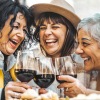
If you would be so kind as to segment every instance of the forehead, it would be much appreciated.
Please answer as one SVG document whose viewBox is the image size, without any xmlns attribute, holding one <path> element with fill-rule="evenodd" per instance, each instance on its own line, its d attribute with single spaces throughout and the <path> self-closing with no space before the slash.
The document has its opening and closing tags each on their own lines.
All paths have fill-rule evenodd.
<svg viewBox="0 0 100 100">
<path fill-rule="evenodd" d="M 41 24 L 54 24 L 54 22 L 50 19 L 48 20 L 43 20 L 45 21 Z"/>
<path fill-rule="evenodd" d="M 22 24 L 26 26 L 26 19 L 24 15 L 22 13 L 18 12 L 16 18 L 15 22 L 21 23 Z"/>
<path fill-rule="evenodd" d="M 22 19 L 20 20 L 25 19 L 25 17 L 22 13 L 18 12 L 16 18 L 18 19 Z"/>
<path fill-rule="evenodd" d="M 22 13 L 18 12 L 16 18 L 16 20 L 19 20 L 26 21 L 26 19 L 24 15 Z"/>
<path fill-rule="evenodd" d="M 90 39 L 91 37 L 89 33 L 83 29 L 80 29 L 78 32 L 78 40 L 83 39 L 81 38 L 86 38 Z"/>
<path fill-rule="evenodd" d="M 51 24 L 51 23 L 55 24 L 59 23 L 63 23 L 63 19 L 62 21 L 61 18 L 48 17 L 41 17 L 39 20 L 38 18 L 37 25 L 41 25 L 45 23 L 45 22 Z"/>
</svg>

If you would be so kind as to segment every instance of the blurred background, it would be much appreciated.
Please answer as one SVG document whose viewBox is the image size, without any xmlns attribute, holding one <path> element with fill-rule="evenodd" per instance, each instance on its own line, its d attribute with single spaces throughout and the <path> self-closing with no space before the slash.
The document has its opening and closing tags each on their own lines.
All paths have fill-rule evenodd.
<svg viewBox="0 0 100 100">
<path fill-rule="evenodd" d="M 89 16 L 94 14 L 95 13 L 99 12 L 100 14 L 100 0 L 65 0 L 68 1 L 74 8 L 76 13 L 81 19 Z M 30 7 L 31 6 L 34 4 L 38 3 L 42 3 L 46 2 L 47 3 L 51 1 L 52 0 L 20 0 L 21 2 L 22 3 Z"/>
</svg>

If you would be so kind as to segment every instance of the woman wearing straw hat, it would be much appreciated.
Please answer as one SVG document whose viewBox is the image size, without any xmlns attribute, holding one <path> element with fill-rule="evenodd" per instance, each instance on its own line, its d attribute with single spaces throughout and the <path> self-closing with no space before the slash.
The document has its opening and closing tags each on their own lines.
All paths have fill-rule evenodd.
<svg viewBox="0 0 100 100">
<path fill-rule="evenodd" d="M 77 25 L 78 24 L 80 20 L 78 16 L 75 13 L 73 8 L 69 3 L 64 0 L 52 0 L 51 2 L 47 3 L 45 3 L 35 4 L 30 7 L 30 9 L 35 17 L 36 27 L 36 29 L 33 36 L 34 37 L 36 41 L 40 43 L 40 48 L 42 51 L 42 56 L 46 56 L 51 57 L 53 61 L 54 61 L 56 57 L 59 57 L 71 55 L 74 51 L 75 43 L 75 38 L 77 33 L 76 29 Z M 57 87 L 57 83 L 54 82 L 49 88 L 55 91 L 55 87 Z M 35 52 L 36 56 L 41 56 L 41 54 L 36 53 Z"/>
</svg>

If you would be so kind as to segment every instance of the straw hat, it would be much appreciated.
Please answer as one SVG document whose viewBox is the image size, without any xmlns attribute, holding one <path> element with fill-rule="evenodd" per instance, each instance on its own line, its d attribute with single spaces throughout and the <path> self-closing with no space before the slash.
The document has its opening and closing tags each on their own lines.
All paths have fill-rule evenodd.
<svg viewBox="0 0 100 100">
<path fill-rule="evenodd" d="M 76 29 L 78 22 L 79 24 L 80 19 L 75 13 L 73 8 L 69 3 L 64 0 L 52 0 L 51 2 L 47 3 L 40 3 L 32 5 L 30 8 L 32 11 L 35 18 L 36 19 L 39 15 L 40 14 L 44 12 L 52 12 L 57 13 L 63 16 L 69 20 L 74 26 Z"/>
</svg>

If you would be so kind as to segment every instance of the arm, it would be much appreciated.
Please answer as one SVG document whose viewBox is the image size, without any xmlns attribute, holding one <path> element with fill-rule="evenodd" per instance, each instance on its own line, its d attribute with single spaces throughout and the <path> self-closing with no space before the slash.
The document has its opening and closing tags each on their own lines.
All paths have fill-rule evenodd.
<svg viewBox="0 0 100 100">
<path fill-rule="evenodd" d="M 78 95 L 79 94 L 83 94 L 88 95 L 92 93 L 96 93 L 100 94 L 100 91 L 96 91 L 94 90 L 88 89 L 77 79 L 67 75 L 62 75 L 57 78 L 60 80 L 62 80 L 67 81 L 63 83 L 58 86 L 58 88 L 64 88 L 64 94 L 70 97 L 74 97 Z M 66 89 L 66 88 L 68 88 L 67 92 Z"/>
<path fill-rule="evenodd" d="M 100 94 L 100 91 L 93 90 L 89 89 L 87 89 L 86 94 L 87 95 L 91 94 L 92 93 Z"/>
</svg>

